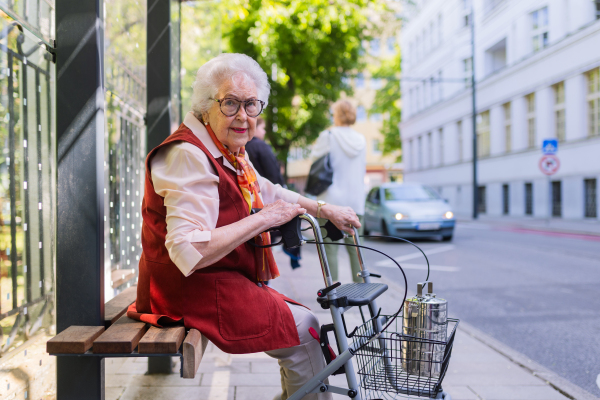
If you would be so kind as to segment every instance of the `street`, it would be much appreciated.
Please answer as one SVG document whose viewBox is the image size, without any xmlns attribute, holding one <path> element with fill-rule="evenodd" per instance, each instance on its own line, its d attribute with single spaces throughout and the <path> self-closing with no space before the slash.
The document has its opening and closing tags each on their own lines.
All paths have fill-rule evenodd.
<svg viewBox="0 0 600 400">
<path fill-rule="evenodd" d="M 600 329 L 598 288 L 600 283 L 600 237 L 589 237 L 565 234 L 537 232 L 521 232 L 482 223 L 463 222 L 457 224 L 453 242 L 434 240 L 419 240 L 415 243 L 427 253 L 431 266 L 430 279 L 438 296 L 448 300 L 450 317 L 461 319 L 595 395 L 600 396 L 597 380 L 600 373 Z M 409 295 L 416 293 L 416 283 L 426 279 L 426 263 L 419 251 L 408 244 L 369 238 L 362 243 L 382 251 L 395 258 L 403 266 L 408 279 Z M 397 283 L 396 290 L 405 286 L 396 265 L 379 254 L 365 250 L 364 257 L 368 268 Z M 303 246 L 303 252 L 316 252 L 314 246 Z M 340 255 L 346 252 L 340 249 Z"/>
</svg>

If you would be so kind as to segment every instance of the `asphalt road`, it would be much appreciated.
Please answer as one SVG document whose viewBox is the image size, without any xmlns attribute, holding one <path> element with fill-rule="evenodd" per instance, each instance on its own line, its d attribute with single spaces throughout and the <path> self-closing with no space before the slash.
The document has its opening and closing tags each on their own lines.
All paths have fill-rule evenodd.
<svg viewBox="0 0 600 400">
<path fill-rule="evenodd" d="M 448 300 L 450 315 L 467 322 L 595 395 L 600 396 L 600 255 L 600 238 L 573 237 L 569 235 L 515 232 L 475 223 L 462 223 L 457 226 L 453 241 L 421 240 L 415 241 L 428 255 L 431 266 L 430 280 L 434 282 L 434 293 Z M 405 269 L 409 284 L 409 295 L 416 293 L 416 283 L 425 280 L 426 270 L 424 259 L 417 250 L 409 245 L 378 239 L 364 239 L 364 244 L 383 251 L 398 260 Z M 365 251 L 365 261 L 371 270 L 395 280 L 403 286 L 402 276 L 396 266 L 377 253 Z"/>
</svg>

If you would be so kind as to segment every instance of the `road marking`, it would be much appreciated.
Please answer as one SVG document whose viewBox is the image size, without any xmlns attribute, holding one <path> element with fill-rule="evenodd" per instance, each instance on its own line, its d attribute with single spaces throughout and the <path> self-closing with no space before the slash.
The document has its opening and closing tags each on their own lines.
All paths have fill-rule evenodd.
<svg viewBox="0 0 600 400">
<path fill-rule="evenodd" d="M 600 388 L 600 373 L 597 377 L 596 382 L 597 386 Z"/>
<path fill-rule="evenodd" d="M 461 269 L 458 267 L 446 266 L 438 265 L 430 265 L 430 270 L 444 272 L 455 272 Z M 400 263 L 401 267 L 404 269 L 427 270 L 427 264 L 414 264 Z M 387 265 L 382 267 L 398 267 L 394 264 L 392 265 Z"/>
<path fill-rule="evenodd" d="M 435 254 L 453 250 L 456 247 L 453 245 L 443 246 L 426 251 L 424 250 L 425 254 L 429 256 Z M 423 258 L 423 254 L 420 252 L 416 252 L 405 255 L 393 258 L 398 262 L 406 261 L 418 258 Z M 375 267 L 391 267 L 389 266 L 397 267 L 392 261 L 388 260 L 384 260 L 374 264 Z M 426 261 L 423 259 L 424 263 Z M 426 267 L 426 264 L 423 265 Z"/>
</svg>

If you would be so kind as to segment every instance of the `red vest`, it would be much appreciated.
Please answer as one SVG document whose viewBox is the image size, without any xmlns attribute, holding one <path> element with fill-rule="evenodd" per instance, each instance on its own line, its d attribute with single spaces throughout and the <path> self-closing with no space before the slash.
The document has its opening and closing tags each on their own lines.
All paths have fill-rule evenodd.
<svg viewBox="0 0 600 400">
<path fill-rule="evenodd" d="M 143 250 L 139 265 L 137 300 L 128 310 L 129 317 L 159 326 L 182 321 L 186 327 L 197 329 L 219 348 L 225 352 L 234 354 L 258 352 L 299 345 L 299 339 L 294 319 L 285 301 L 297 303 L 265 285 L 258 284 L 253 247 L 245 243 L 211 266 L 198 270 L 186 278 L 171 260 L 165 246 L 166 226 L 166 210 L 163 197 L 156 194 L 151 178 L 150 161 L 160 148 L 171 143 L 184 141 L 195 145 L 205 153 L 219 177 L 219 213 L 216 228 L 234 223 L 248 216 L 248 208 L 237 182 L 236 173 L 223 165 L 222 157 L 217 161 L 189 128 L 183 124 L 160 145 L 151 151 L 146 160 L 145 192 L 142 204 L 142 244 Z"/>
</svg>

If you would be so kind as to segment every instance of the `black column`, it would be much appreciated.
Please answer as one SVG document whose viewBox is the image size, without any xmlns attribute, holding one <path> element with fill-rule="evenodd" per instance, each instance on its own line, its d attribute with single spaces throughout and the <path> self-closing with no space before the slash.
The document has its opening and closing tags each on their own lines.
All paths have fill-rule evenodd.
<svg viewBox="0 0 600 400">
<path fill-rule="evenodd" d="M 171 109 L 170 105 L 171 93 L 171 0 L 147 0 L 147 69 L 146 73 L 147 79 L 147 152 L 161 143 L 171 132 Z"/>
<path fill-rule="evenodd" d="M 172 34 L 171 27 L 171 0 L 147 0 L 147 60 L 146 69 L 147 83 L 147 119 L 146 123 L 147 147 L 146 151 L 148 152 L 161 143 L 171 134 L 171 39 Z M 171 357 L 148 357 L 148 373 L 172 373 L 172 362 Z"/>
<path fill-rule="evenodd" d="M 58 181 L 57 190 L 57 271 L 56 275 L 57 333 L 72 325 L 103 325 L 104 309 L 103 204 L 104 120 L 103 61 L 103 2 L 99 0 L 56 0 L 56 34 L 57 48 L 56 81 L 56 111 Z M 97 357 L 57 357 L 57 396 L 58 400 L 104 399 L 104 360 Z"/>
</svg>

